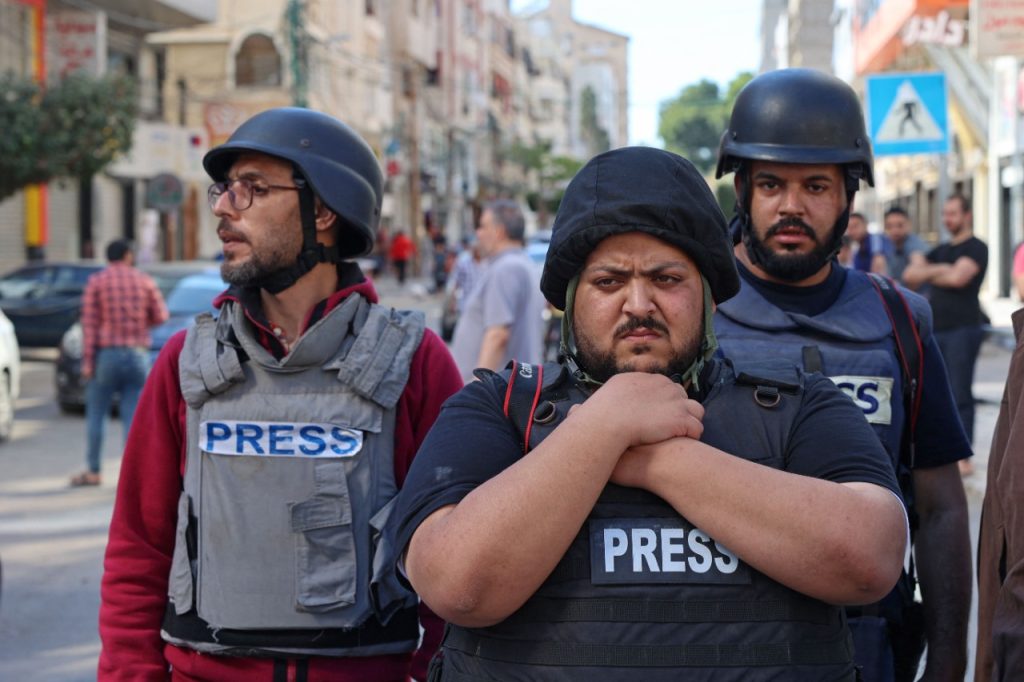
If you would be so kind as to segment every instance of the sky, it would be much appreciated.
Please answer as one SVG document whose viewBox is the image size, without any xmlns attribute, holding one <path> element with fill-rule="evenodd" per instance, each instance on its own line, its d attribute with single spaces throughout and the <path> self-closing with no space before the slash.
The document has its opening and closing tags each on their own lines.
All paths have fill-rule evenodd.
<svg viewBox="0 0 1024 682">
<path fill-rule="evenodd" d="M 759 36 L 762 0 L 573 0 L 573 13 L 576 20 L 629 36 L 628 68 L 629 108 L 629 143 L 662 146 L 657 133 L 659 103 L 675 96 L 686 86 L 705 78 L 717 82 L 724 88 L 735 76 L 744 71 L 756 72 L 759 65 Z M 545 7 L 545 0 L 511 0 L 514 12 Z"/>
</svg>

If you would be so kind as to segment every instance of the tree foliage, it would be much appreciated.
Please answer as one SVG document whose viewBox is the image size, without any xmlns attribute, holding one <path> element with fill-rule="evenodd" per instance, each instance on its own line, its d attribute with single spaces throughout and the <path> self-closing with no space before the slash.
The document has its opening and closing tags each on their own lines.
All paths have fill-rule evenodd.
<svg viewBox="0 0 1024 682">
<path fill-rule="evenodd" d="M 677 97 L 661 103 L 659 114 L 659 134 L 665 143 L 666 148 L 691 160 L 702 172 L 707 173 L 715 166 L 717 150 L 720 138 L 727 126 L 730 113 L 737 94 L 754 76 L 745 71 L 732 80 L 723 92 L 717 84 L 706 79 L 683 88 Z"/>
<path fill-rule="evenodd" d="M 0 138 L 0 201 L 27 185 L 62 178 L 89 179 L 118 156 L 130 150 L 137 105 L 134 82 L 126 76 L 114 75 L 98 78 L 71 76 L 45 89 L 28 79 L 6 75 L 0 77 Z"/>
<path fill-rule="evenodd" d="M 534 173 L 537 181 L 537 191 L 527 193 L 527 200 L 533 210 L 550 213 L 557 211 L 566 184 L 582 167 L 582 162 L 574 158 L 552 154 L 552 141 L 540 140 L 528 145 L 516 140 L 509 150 L 509 158 L 521 166 L 529 173 Z"/>
</svg>

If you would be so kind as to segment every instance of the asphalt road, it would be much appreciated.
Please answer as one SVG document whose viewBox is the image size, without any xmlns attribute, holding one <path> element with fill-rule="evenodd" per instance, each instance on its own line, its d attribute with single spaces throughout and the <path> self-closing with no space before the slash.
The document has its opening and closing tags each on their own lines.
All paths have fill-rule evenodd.
<svg viewBox="0 0 1024 682">
<path fill-rule="evenodd" d="M 104 484 L 98 488 L 70 489 L 67 484 L 69 476 L 84 467 L 84 423 L 81 417 L 61 415 L 54 400 L 52 355 L 35 353 L 25 359 L 21 399 L 17 402 L 16 423 L 13 441 L 0 446 L 0 461 L 5 475 L 0 480 L 0 557 L 3 563 L 3 583 L 0 601 L 0 680 L 41 680 L 71 682 L 94 680 L 99 641 L 96 627 L 103 556 L 116 484 L 122 437 L 119 422 L 109 421 L 103 464 Z M 967 482 L 972 534 L 976 535 L 984 481 L 984 465 L 1009 360 L 1009 351 L 986 343 L 979 363 L 975 391 L 979 399 L 976 473 Z M 393 306 L 426 308 L 430 325 L 437 327 L 437 300 L 415 289 L 400 292 L 382 286 L 382 301 Z M 972 647 L 974 620 L 972 613 Z"/>
</svg>

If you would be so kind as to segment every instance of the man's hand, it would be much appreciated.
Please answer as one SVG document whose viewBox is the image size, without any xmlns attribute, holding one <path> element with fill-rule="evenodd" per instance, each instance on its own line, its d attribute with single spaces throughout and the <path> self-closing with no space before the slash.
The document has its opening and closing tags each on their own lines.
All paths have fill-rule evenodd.
<svg viewBox="0 0 1024 682">
<path fill-rule="evenodd" d="M 651 486 L 651 465 L 655 457 L 662 456 L 676 456 L 686 448 L 699 441 L 695 438 L 684 438 L 673 439 L 669 442 L 674 450 L 670 452 L 666 450 L 666 442 L 634 446 L 625 451 L 613 471 L 610 482 L 623 486 L 639 488 L 649 490 Z"/>
<path fill-rule="evenodd" d="M 615 375 L 580 407 L 580 412 L 586 411 L 589 418 L 598 418 L 598 423 L 615 426 L 615 434 L 621 436 L 623 452 L 629 447 L 660 442 L 682 436 L 699 438 L 703 431 L 704 408 L 698 403 L 688 398 L 684 388 L 663 375 L 638 372 L 628 372 Z"/>
</svg>

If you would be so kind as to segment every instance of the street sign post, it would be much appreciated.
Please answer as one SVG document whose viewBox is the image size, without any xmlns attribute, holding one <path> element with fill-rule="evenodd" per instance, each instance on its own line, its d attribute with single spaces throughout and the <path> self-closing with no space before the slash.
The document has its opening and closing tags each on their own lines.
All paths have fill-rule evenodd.
<svg viewBox="0 0 1024 682">
<path fill-rule="evenodd" d="M 874 154 L 878 156 L 929 153 L 948 153 L 950 145 L 948 122 L 948 110 L 945 75 L 941 73 L 905 73 L 876 75 L 867 77 L 868 122 Z"/>
</svg>

